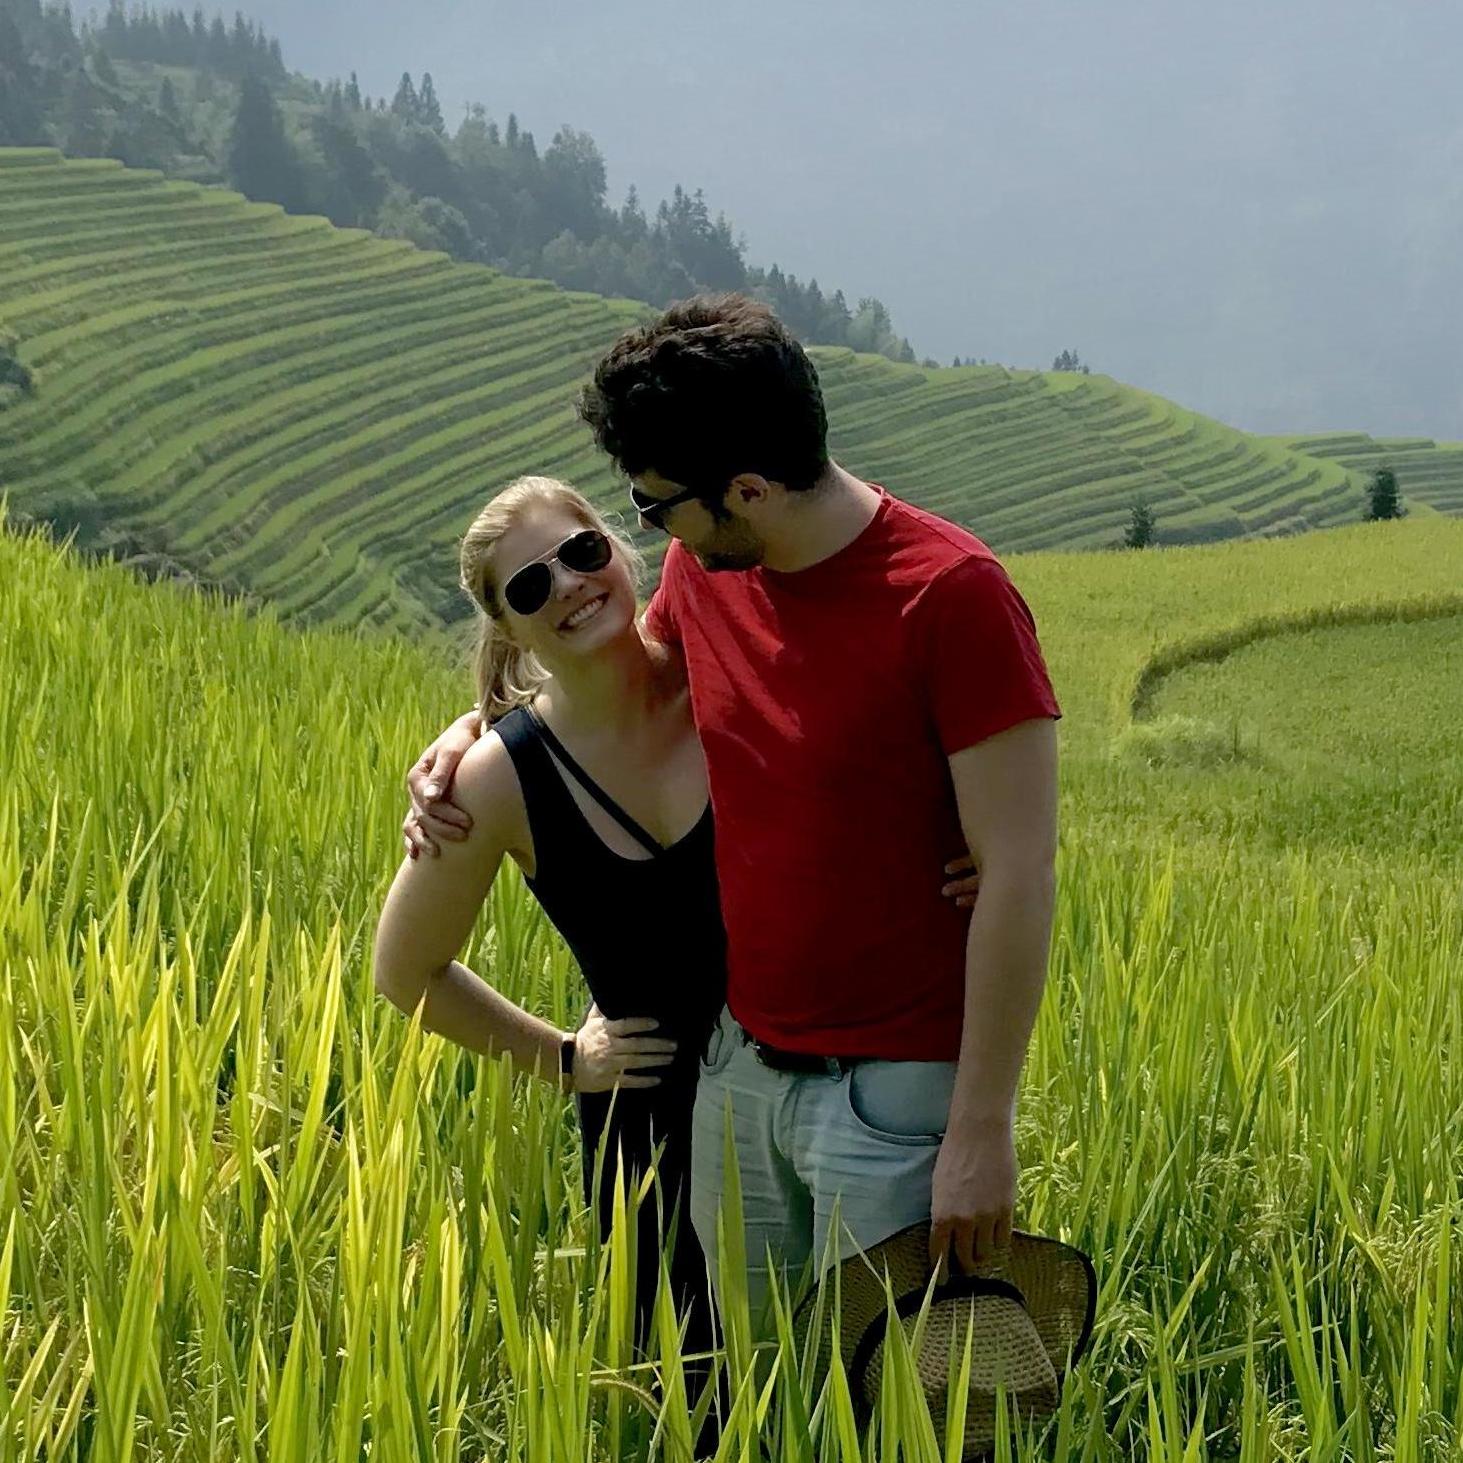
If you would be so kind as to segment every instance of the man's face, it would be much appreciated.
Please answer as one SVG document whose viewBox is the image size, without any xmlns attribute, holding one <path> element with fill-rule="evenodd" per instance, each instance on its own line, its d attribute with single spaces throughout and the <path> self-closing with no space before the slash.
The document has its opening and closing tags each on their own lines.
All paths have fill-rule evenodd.
<svg viewBox="0 0 1463 1463">
<path fill-rule="evenodd" d="M 650 517 L 640 512 L 641 525 L 648 529 L 661 529 L 684 544 L 708 571 L 743 570 L 761 565 L 765 557 L 765 544 L 749 520 L 736 510 L 734 494 L 728 494 L 718 518 L 703 500 L 691 499 Z M 668 500 L 679 496 L 686 490 L 650 469 L 631 480 L 641 499 Z"/>
</svg>

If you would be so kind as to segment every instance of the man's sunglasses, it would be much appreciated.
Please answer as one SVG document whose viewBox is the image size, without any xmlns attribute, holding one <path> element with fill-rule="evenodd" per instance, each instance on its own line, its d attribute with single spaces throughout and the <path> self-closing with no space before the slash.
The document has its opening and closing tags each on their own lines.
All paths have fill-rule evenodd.
<svg viewBox="0 0 1463 1463">
<path fill-rule="evenodd" d="M 612 551 L 608 536 L 596 529 L 585 529 L 566 538 L 548 556 L 519 568 L 503 586 L 503 598 L 506 604 L 517 613 L 524 616 L 535 614 L 547 603 L 552 593 L 553 579 L 551 564 L 556 560 L 574 573 L 588 573 L 601 570 L 610 562 Z"/>
<path fill-rule="evenodd" d="M 629 489 L 629 493 L 632 504 L 638 514 L 655 528 L 665 531 L 662 519 L 663 515 L 678 505 L 701 496 L 699 490 L 693 489 L 687 490 L 663 499 L 658 499 L 647 496 L 632 483 Z"/>
</svg>

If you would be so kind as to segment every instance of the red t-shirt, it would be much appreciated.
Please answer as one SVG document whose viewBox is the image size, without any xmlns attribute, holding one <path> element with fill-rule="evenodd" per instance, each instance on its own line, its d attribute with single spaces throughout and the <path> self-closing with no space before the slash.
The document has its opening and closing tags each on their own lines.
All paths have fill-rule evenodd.
<svg viewBox="0 0 1463 1463">
<path fill-rule="evenodd" d="M 716 862 L 728 939 L 728 1002 L 733 1014 L 755 1037 L 787 1049 L 847 1057 L 953 1060 L 958 1056 L 964 1001 L 965 948 L 970 913 L 940 893 L 946 863 L 966 852 L 947 757 L 1025 719 L 1060 716 L 1028 607 L 991 551 L 970 532 L 880 490 L 883 499 L 870 523 L 846 547 L 803 571 L 708 571 L 676 541 L 671 544 L 646 620 L 652 635 L 684 652 L 694 718 L 703 744 L 715 822 Z"/>
</svg>

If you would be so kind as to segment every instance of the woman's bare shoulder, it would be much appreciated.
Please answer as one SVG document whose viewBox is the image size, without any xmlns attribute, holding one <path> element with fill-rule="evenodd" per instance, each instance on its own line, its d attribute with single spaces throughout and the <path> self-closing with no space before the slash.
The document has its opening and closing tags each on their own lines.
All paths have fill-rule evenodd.
<svg viewBox="0 0 1463 1463">
<path fill-rule="evenodd" d="M 490 728 L 464 752 L 453 780 L 453 800 L 471 816 L 475 826 L 484 825 L 501 836 L 506 845 L 514 845 L 526 825 L 524 799 L 515 766 L 506 746 L 497 732 Z"/>
</svg>

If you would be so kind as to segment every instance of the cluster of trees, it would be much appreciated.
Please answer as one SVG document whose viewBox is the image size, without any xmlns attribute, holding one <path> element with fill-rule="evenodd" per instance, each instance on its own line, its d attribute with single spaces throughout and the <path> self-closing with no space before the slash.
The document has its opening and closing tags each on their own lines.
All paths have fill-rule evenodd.
<svg viewBox="0 0 1463 1463">
<path fill-rule="evenodd" d="M 0 0 L 0 145 L 56 145 L 77 156 L 112 156 L 130 165 L 161 168 L 207 181 L 218 174 L 190 134 L 172 86 L 166 84 L 156 96 L 123 84 L 100 38 L 110 25 L 116 39 L 118 22 L 130 24 L 115 5 L 101 25 L 76 27 L 68 4 L 41 5 L 40 0 Z M 269 55 L 270 43 L 246 23 L 224 31 L 218 54 Z M 217 43 L 221 23 L 203 28 L 205 47 Z M 157 17 L 144 17 L 144 30 L 165 33 Z M 191 38 L 192 24 L 183 22 Z"/>
<path fill-rule="evenodd" d="M 543 150 L 512 113 L 501 128 L 480 104 L 469 107 L 455 131 L 449 130 L 430 74 L 403 76 L 392 98 L 363 96 L 356 77 L 327 85 L 289 76 L 277 41 L 237 14 L 231 27 L 201 12 L 126 10 L 114 0 L 101 21 L 75 28 L 69 6 L 33 0 L 0 0 L 0 144 L 53 144 L 75 155 L 104 155 L 205 181 L 227 182 L 249 196 L 391 236 L 520 275 L 549 278 L 566 287 L 663 305 L 701 290 L 738 289 L 766 300 L 801 338 L 915 362 L 913 350 L 876 297 L 847 302 L 842 292 L 746 262 L 746 244 L 722 213 L 713 214 L 702 192 L 678 187 L 650 213 L 633 189 L 618 208 L 607 201 L 605 160 L 589 133 L 564 125 Z M 150 62 L 193 69 L 189 84 L 145 83 L 114 63 Z M 223 125 L 214 121 L 223 102 L 230 108 Z"/>
<path fill-rule="evenodd" d="M 279 42 L 237 11 L 231 27 L 216 13 L 210 21 L 201 8 L 195 8 L 189 18 L 182 10 L 157 12 L 147 8 L 135 9 L 129 16 L 121 0 L 111 0 L 96 36 L 100 46 L 111 58 L 210 70 L 235 79 L 251 73 L 282 81 L 286 75 Z M 41 8 L 37 0 L 30 8 Z"/>
<path fill-rule="evenodd" d="M 1090 367 L 1081 361 L 1076 351 L 1072 350 L 1063 350 L 1054 359 L 1051 370 L 1055 372 L 1074 372 L 1082 374 L 1090 374 Z"/>
</svg>

